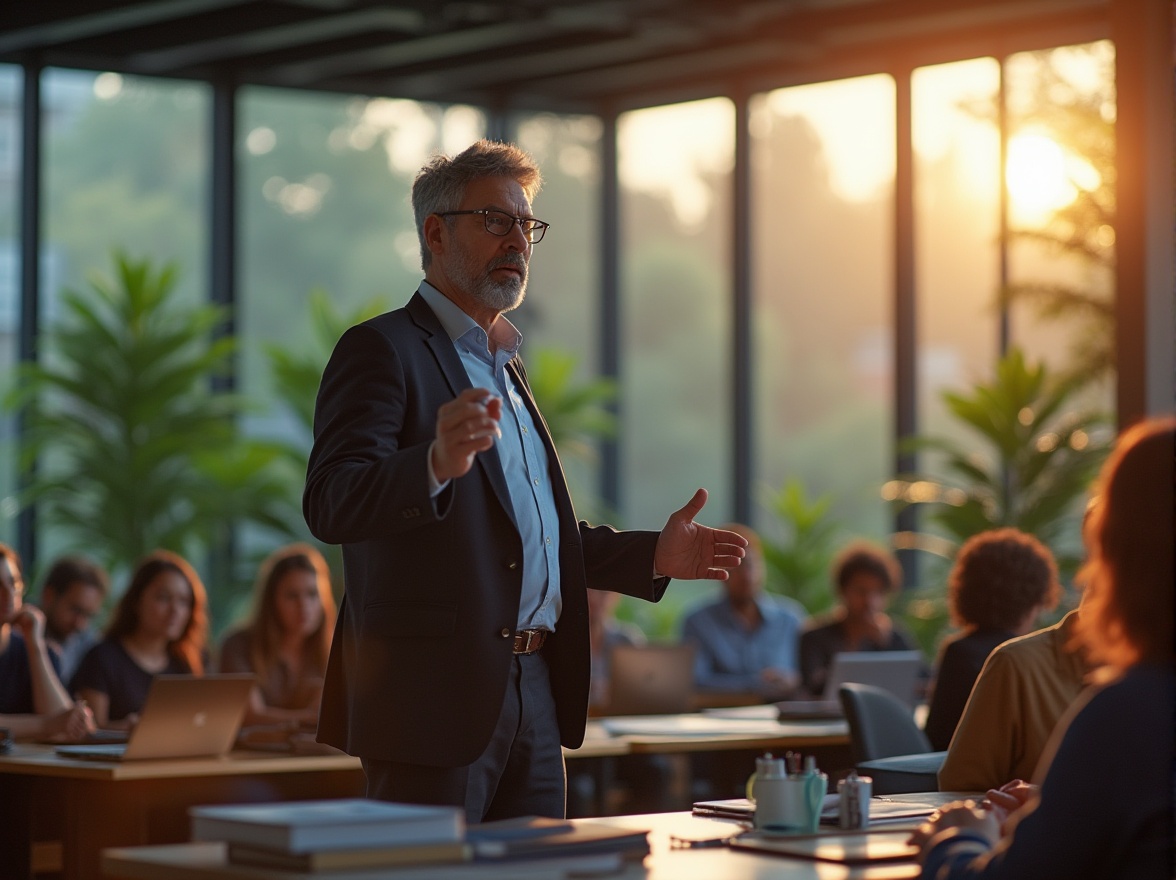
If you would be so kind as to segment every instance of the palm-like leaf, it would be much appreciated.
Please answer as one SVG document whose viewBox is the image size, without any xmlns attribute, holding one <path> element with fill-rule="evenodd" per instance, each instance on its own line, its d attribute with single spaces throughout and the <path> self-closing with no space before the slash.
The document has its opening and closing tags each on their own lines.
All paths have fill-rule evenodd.
<svg viewBox="0 0 1176 880">
<path fill-rule="evenodd" d="M 928 508 L 928 519 L 959 544 L 976 533 L 1000 526 L 1014 526 L 1039 537 L 1045 544 L 1059 548 L 1068 542 L 1058 540 L 1077 532 L 1073 517 L 1075 503 L 1087 489 L 1109 447 L 1109 421 L 1102 413 L 1069 409 L 1078 385 L 1073 379 L 1055 380 L 1043 365 L 1029 363 L 1016 348 L 998 363 L 993 381 L 978 385 L 966 393 L 945 393 L 943 397 L 950 413 L 970 431 L 973 441 L 965 445 L 957 440 L 937 437 L 913 437 L 902 445 L 905 450 L 934 452 L 939 458 L 939 474 L 905 475 L 891 494 L 899 505 L 917 504 Z M 1060 560 L 1069 566 L 1071 557 L 1059 549 Z M 973 450 L 978 439 L 983 457 Z"/>
<path fill-rule="evenodd" d="M 211 377 L 226 374 L 236 344 L 221 333 L 225 311 L 208 305 L 184 306 L 175 299 L 176 268 L 116 255 L 114 280 L 92 275 L 87 293 L 69 290 L 63 295 L 64 317 L 43 339 L 44 362 L 23 367 L 19 384 L 6 403 L 25 412 L 28 426 L 21 460 L 25 467 L 38 463 L 22 502 L 37 505 L 45 517 L 68 533 L 71 544 L 99 557 L 113 570 L 124 570 L 145 552 L 160 546 L 191 554 L 206 548 L 236 522 L 251 521 L 288 533 L 290 525 L 276 512 L 275 499 L 289 490 L 279 485 L 273 450 L 240 437 L 234 420 L 246 404 L 240 396 L 213 390 Z M 233 583 L 209 588 L 233 589 Z"/>
</svg>

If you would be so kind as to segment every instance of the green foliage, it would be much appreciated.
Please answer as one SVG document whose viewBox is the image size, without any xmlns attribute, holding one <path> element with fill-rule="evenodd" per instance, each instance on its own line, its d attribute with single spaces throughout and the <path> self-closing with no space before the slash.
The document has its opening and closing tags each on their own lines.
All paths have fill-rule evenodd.
<svg viewBox="0 0 1176 880">
<path fill-rule="evenodd" d="M 575 377 L 578 360 L 574 354 L 552 348 L 539 348 L 528 361 L 528 379 L 538 407 L 551 433 L 554 444 L 562 457 L 590 459 L 594 454 L 593 440 L 616 436 L 616 416 L 607 406 L 616 398 L 617 389 L 615 380 L 604 378 L 577 381 Z"/>
<path fill-rule="evenodd" d="M 23 366 L 18 388 L 7 398 L 8 406 L 23 411 L 28 421 L 22 449 L 22 465 L 30 470 L 30 488 L 21 500 L 67 532 L 71 545 L 102 560 L 112 571 L 124 572 L 143 554 L 161 546 L 191 557 L 210 548 L 244 521 L 289 533 L 282 482 L 274 466 L 281 453 L 274 445 L 242 439 L 234 425 L 245 404 L 236 394 L 214 388 L 214 378 L 226 375 L 235 340 L 220 332 L 225 312 L 212 306 L 183 306 L 175 296 L 176 269 L 173 263 L 157 268 L 148 260 L 136 261 L 116 252 L 114 280 L 93 275 L 87 294 L 68 289 L 63 293 L 64 319 L 42 336 L 42 362 Z M 234 584 L 208 584 L 212 593 L 233 588 Z"/>
<path fill-rule="evenodd" d="M 266 345 L 275 391 L 282 402 L 306 430 L 308 435 L 312 432 L 315 401 L 324 368 L 336 343 L 348 328 L 388 310 L 391 306 L 384 298 L 376 297 L 349 311 L 339 309 L 326 291 L 320 288 L 312 291 L 308 299 L 310 324 L 314 342 L 311 346 L 288 347 L 276 344 Z M 299 446 L 301 466 L 305 467 L 308 448 Z"/>
<path fill-rule="evenodd" d="M 829 567 L 836 550 L 836 543 L 841 526 L 831 515 L 832 495 L 825 494 L 810 500 L 802 483 L 794 478 L 786 481 L 781 488 L 768 499 L 768 508 L 782 528 L 786 538 L 778 541 L 761 536 L 768 575 L 767 588 L 796 599 L 812 614 L 828 609 L 833 599 L 828 580 Z"/>
<path fill-rule="evenodd" d="M 973 454 L 973 444 L 937 437 L 912 438 L 905 448 L 935 453 L 943 476 L 907 475 L 884 487 L 884 497 L 904 507 L 913 503 L 927 508 L 927 520 L 948 538 L 947 554 L 973 535 L 992 528 L 1011 525 L 1036 536 L 1052 549 L 1064 574 L 1074 571 L 1079 558 L 1075 548 L 1078 505 L 1109 448 L 1107 416 L 1094 411 L 1075 411 L 1068 408 L 1080 381 L 1054 378 L 1043 364 L 1031 365 L 1016 348 L 997 363 L 995 377 L 964 394 L 947 392 L 942 395 L 952 416 L 981 441 L 985 454 Z M 909 545 L 927 549 L 934 536 L 905 536 Z"/>
</svg>

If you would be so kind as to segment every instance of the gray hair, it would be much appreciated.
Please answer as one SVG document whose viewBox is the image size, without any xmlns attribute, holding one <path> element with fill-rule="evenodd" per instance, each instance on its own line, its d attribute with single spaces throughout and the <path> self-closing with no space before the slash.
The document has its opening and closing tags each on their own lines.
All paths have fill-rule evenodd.
<svg viewBox="0 0 1176 880">
<path fill-rule="evenodd" d="M 482 139 L 476 142 L 453 158 L 440 154 L 433 156 L 416 175 L 412 186 L 411 199 L 421 252 L 422 267 L 427 269 L 431 262 L 431 254 L 424 240 L 424 220 L 432 214 L 459 209 L 467 187 L 473 181 L 491 177 L 510 177 L 520 184 L 528 201 L 532 201 L 542 185 L 542 176 L 539 168 L 530 155 L 514 145 Z"/>
</svg>

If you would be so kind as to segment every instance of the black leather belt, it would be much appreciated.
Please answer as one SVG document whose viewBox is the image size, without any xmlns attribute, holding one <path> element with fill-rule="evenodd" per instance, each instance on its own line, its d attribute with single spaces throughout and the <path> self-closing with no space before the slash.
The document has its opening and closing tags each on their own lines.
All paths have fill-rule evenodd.
<svg viewBox="0 0 1176 880">
<path fill-rule="evenodd" d="M 535 629 L 518 630 L 514 635 L 513 648 L 513 654 L 530 654 L 540 650 L 543 646 L 549 633 L 545 630 Z"/>
</svg>

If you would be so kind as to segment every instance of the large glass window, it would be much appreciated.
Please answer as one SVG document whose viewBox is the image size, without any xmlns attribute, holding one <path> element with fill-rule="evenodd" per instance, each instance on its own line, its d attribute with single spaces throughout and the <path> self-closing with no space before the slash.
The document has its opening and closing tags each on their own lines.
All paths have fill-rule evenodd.
<svg viewBox="0 0 1176 880">
<path fill-rule="evenodd" d="M 1113 406 L 1114 317 L 1113 306 L 1115 235 L 1114 222 L 1115 100 L 1113 43 L 1103 42 L 1011 55 L 1006 62 L 1009 126 L 1007 181 L 1010 205 L 1010 279 L 1017 294 L 1010 318 L 1013 342 L 1054 370 L 1091 378 L 1084 391 L 1085 402 L 1110 410 Z"/>
<path fill-rule="evenodd" d="M 701 519 L 719 523 L 730 514 L 730 286 L 731 170 L 733 159 L 733 107 L 723 99 L 647 109 L 624 114 L 617 123 L 621 188 L 622 262 L 622 513 L 627 527 L 661 528 L 668 513 L 684 504 L 700 485 L 712 493 Z"/>
<path fill-rule="evenodd" d="M 621 518 L 625 527 L 660 529 L 669 513 L 683 505 L 699 486 L 709 489 L 710 500 L 698 519 L 716 526 L 731 517 L 730 465 L 732 408 L 730 401 L 731 274 L 730 247 L 734 109 L 726 99 L 716 99 L 630 112 L 618 119 L 621 228 Z M 682 607 L 705 595 L 693 590 L 671 590 L 660 604 L 635 609 L 646 631 L 657 636 L 673 636 Z"/>
<path fill-rule="evenodd" d="M 535 248 L 530 266 L 527 298 L 516 314 L 510 316 L 524 334 L 523 356 L 533 381 L 541 370 L 558 372 L 559 364 L 574 363 L 574 371 L 564 389 L 573 394 L 599 374 L 600 278 L 600 166 L 601 123 L 596 117 L 538 114 L 520 120 L 517 127 L 518 144 L 535 158 L 543 171 L 544 185 L 535 203 L 535 215 L 552 224 L 541 243 Z M 560 455 L 579 516 L 598 521 L 612 518 L 599 501 L 599 449 L 589 437 L 577 434 L 561 444 Z M 576 416 L 560 407 L 545 414 L 549 421 L 558 417 Z"/>
<path fill-rule="evenodd" d="M 810 497 L 830 496 L 832 515 L 846 533 L 879 537 L 887 533 L 888 514 L 877 492 L 891 470 L 893 328 L 891 319 L 894 158 L 894 84 L 889 77 L 880 75 L 777 90 L 755 98 L 751 104 L 753 266 L 755 463 L 756 499 L 778 491 L 788 479 L 798 479 Z M 769 521 L 760 523 L 770 537 L 783 525 Z"/>
<path fill-rule="evenodd" d="M 1001 71 L 996 59 L 983 58 L 917 69 L 911 78 L 914 161 L 917 318 L 919 355 L 917 408 L 920 433 L 964 439 L 968 436 L 949 417 L 942 396 L 945 391 L 961 391 L 989 378 L 999 352 L 1000 224 L 999 186 L 1000 148 L 997 115 Z"/>
<path fill-rule="evenodd" d="M 61 317 L 61 293 L 65 288 L 87 295 L 91 272 L 114 278 L 114 253 L 121 251 L 134 260 L 150 260 L 157 268 L 168 262 L 176 264 L 178 296 L 195 303 L 207 298 L 209 153 L 209 89 L 202 84 L 53 69 L 43 73 L 43 189 L 41 290 L 41 329 L 47 330 Z M 64 550 L 81 550 L 101 557 L 104 548 L 71 546 L 68 538 L 42 519 L 38 523 L 38 559 L 42 565 Z"/>
<path fill-rule="evenodd" d="M 19 357 L 20 293 L 18 210 L 21 154 L 20 147 L 21 92 L 22 80 L 20 68 L 0 64 L 0 377 L 0 398 L 9 392 Z M 8 412 L 0 412 L 0 540 L 11 545 L 16 542 L 18 505 L 14 495 L 17 485 L 16 458 L 17 451 L 16 420 Z"/>
</svg>

